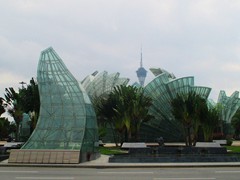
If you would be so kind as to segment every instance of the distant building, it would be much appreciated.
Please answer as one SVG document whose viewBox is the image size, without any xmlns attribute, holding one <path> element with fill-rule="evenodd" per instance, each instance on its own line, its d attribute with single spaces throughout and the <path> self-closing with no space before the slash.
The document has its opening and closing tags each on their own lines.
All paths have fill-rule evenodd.
<svg viewBox="0 0 240 180">
<path fill-rule="evenodd" d="M 141 51 L 141 55 L 140 66 L 136 72 L 137 74 L 137 76 L 139 80 L 140 85 L 143 87 L 144 85 L 145 79 L 147 75 L 147 72 L 143 66 L 142 59 L 142 49 Z"/>
</svg>

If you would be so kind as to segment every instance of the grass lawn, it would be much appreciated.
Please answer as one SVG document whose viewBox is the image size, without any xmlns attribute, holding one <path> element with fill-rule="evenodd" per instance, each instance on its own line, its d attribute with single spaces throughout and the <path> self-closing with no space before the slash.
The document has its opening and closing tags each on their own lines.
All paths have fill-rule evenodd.
<svg viewBox="0 0 240 180">
<path fill-rule="evenodd" d="M 240 146 L 224 146 L 228 149 L 226 150 L 229 150 L 233 153 L 240 153 Z"/>
<path fill-rule="evenodd" d="M 123 154 L 127 153 L 127 151 L 123 150 L 118 147 L 99 147 L 99 151 L 101 154 L 108 155 Z"/>
</svg>

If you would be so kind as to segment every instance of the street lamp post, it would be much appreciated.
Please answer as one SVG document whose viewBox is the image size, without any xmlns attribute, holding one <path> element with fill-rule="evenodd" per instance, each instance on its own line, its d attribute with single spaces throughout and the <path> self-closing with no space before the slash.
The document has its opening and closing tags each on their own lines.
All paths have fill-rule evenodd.
<svg viewBox="0 0 240 180">
<path fill-rule="evenodd" d="M 26 82 L 22 82 L 24 81 L 18 83 L 22 85 L 22 90 L 24 88 L 24 84 L 26 84 Z"/>
</svg>

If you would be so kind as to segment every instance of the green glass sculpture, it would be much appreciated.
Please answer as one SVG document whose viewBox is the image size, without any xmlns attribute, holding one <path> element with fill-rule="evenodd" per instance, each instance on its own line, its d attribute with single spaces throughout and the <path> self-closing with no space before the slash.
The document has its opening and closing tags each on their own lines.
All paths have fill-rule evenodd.
<svg viewBox="0 0 240 180">
<path fill-rule="evenodd" d="M 41 52 L 37 74 L 37 78 L 39 89 L 41 106 L 40 104 L 40 113 L 37 125 L 34 131 L 29 139 L 21 149 L 54 149 L 75 150 L 79 150 L 84 153 L 95 152 L 95 149 L 98 145 L 98 131 L 95 112 L 94 111 L 88 96 L 84 90 L 65 65 L 61 59 L 51 47 Z"/>
</svg>

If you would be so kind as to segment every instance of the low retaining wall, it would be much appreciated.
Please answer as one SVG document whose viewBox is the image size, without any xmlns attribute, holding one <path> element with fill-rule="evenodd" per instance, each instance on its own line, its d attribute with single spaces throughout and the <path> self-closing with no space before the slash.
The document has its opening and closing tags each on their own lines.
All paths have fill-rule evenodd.
<svg viewBox="0 0 240 180">
<path fill-rule="evenodd" d="M 129 153 L 125 154 L 115 155 L 109 158 L 109 162 L 114 163 L 144 163 L 153 162 L 151 163 L 158 162 L 240 162 L 240 154 L 230 154 L 232 155 L 227 154 L 227 149 L 224 147 L 185 147 L 181 146 L 177 147 L 166 147 L 162 146 L 164 147 L 141 148 L 135 148 L 129 149 Z"/>
<path fill-rule="evenodd" d="M 109 160 L 110 163 L 171 163 L 175 162 L 179 163 L 184 162 L 240 162 L 240 156 L 238 155 L 172 155 L 152 156 L 143 156 L 135 155 L 137 156 L 127 155 L 115 155 L 109 158 Z"/>
<path fill-rule="evenodd" d="M 165 154 L 225 154 L 227 153 L 227 149 L 224 147 L 185 147 L 181 146 L 177 147 L 167 147 L 163 146 L 163 147 L 143 148 L 135 148 L 129 149 L 129 154 L 160 154 L 158 155 Z"/>
</svg>

